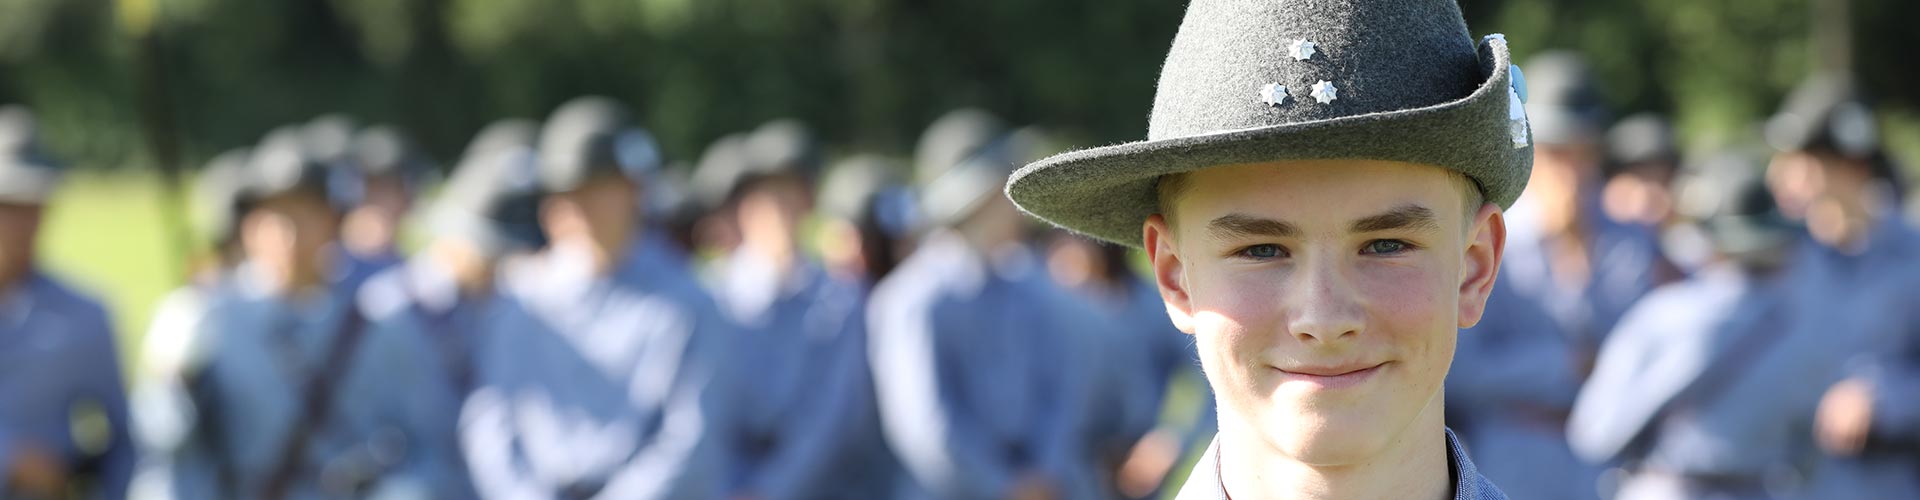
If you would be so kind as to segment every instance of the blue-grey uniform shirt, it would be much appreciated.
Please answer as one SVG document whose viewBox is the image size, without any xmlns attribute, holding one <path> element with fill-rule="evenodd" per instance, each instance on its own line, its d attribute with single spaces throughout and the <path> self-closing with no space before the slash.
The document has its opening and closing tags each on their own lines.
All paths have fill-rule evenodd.
<svg viewBox="0 0 1920 500">
<path fill-rule="evenodd" d="M 1473 451 L 1481 472 L 1517 498 L 1597 498 L 1595 485 L 1600 469 L 1577 458 L 1569 447 L 1564 430 L 1582 376 L 1570 338 L 1562 334 L 1558 323 L 1538 302 L 1520 294 L 1504 278 L 1496 282 L 1480 323 L 1460 332 L 1454 360 L 1446 382 L 1448 424 Z"/>
<path fill-rule="evenodd" d="M 1045 475 L 1071 499 L 1092 496 L 1081 430 L 1088 420 L 1088 370 L 1081 363 L 1089 328 L 1101 326 L 1101 316 L 1051 283 L 1023 249 L 1008 248 L 994 259 L 981 254 L 954 233 L 938 232 L 924 239 L 920 248 L 875 288 L 868 311 L 870 353 L 883 427 L 890 446 L 924 496 L 946 499 L 1003 499 L 1017 480 L 1031 474 Z"/>
<path fill-rule="evenodd" d="M 108 315 L 100 304 L 37 271 L 30 271 L 21 282 L 0 290 L 0 471 L 10 471 L 21 448 L 34 447 L 65 461 L 70 473 L 84 473 L 92 475 L 91 493 L 98 498 L 124 498 L 135 460 L 117 351 Z M 103 428 L 77 429 L 73 423 L 90 421 Z"/>
<path fill-rule="evenodd" d="M 1142 437 L 1156 429 L 1165 429 L 1179 439 L 1181 457 L 1205 443 L 1216 430 L 1214 399 L 1199 365 L 1193 337 L 1175 329 L 1167 315 L 1164 302 L 1155 286 L 1139 278 L 1128 278 L 1117 287 L 1080 289 L 1079 294 L 1112 318 L 1109 331 L 1095 333 L 1086 350 L 1103 356 L 1092 366 L 1099 397 L 1088 428 L 1088 438 L 1096 453 L 1096 461 L 1123 458 Z M 1169 390 L 1178 381 L 1195 393 L 1193 406 L 1170 412 L 1163 412 Z"/>
<path fill-rule="evenodd" d="M 501 299 L 492 293 L 464 294 L 451 273 L 435 260 L 419 257 L 369 278 L 358 294 L 358 305 L 365 313 L 368 323 L 365 351 L 387 376 L 379 387 L 370 387 L 353 404 L 386 406 L 382 413 L 390 429 L 406 439 L 397 474 L 404 474 L 434 498 L 471 498 L 475 496 L 459 449 L 457 431 L 461 404 L 474 384 L 474 345 L 491 311 Z"/>
<path fill-rule="evenodd" d="M 893 492 L 895 478 L 879 426 L 866 355 L 864 294 L 858 285 L 834 279 L 812 262 L 800 262 L 790 273 L 777 273 L 764 258 L 739 250 L 721 263 L 716 299 L 742 331 L 727 372 L 731 420 L 714 430 L 728 455 L 731 490 L 766 499 L 793 498 L 884 498 Z"/>
<path fill-rule="evenodd" d="M 1645 227 L 1614 222 L 1596 216 L 1591 218 L 1589 240 L 1582 243 L 1588 251 L 1587 281 L 1583 284 L 1565 283 L 1555 276 L 1549 262 L 1552 257 L 1550 241 L 1529 224 L 1515 224 L 1502 261 L 1500 282 L 1511 286 L 1516 292 L 1535 301 L 1553 317 L 1562 333 L 1570 337 L 1577 347 L 1591 349 L 1598 345 L 1633 304 L 1660 283 L 1663 260 L 1656 235 Z"/>
<path fill-rule="evenodd" d="M 195 342 L 207 344 L 207 353 L 184 370 L 190 400 L 174 411 L 189 422 L 177 449 L 163 451 L 171 456 L 173 494 L 180 498 L 248 498 L 261 493 L 294 435 L 308 385 L 327 367 L 325 359 L 352 322 L 353 291 L 336 288 L 303 291 L 292 295 L 275 294 L 267 278 L 249 265 L 241 265 L 212 295 L 204 317 L 196 324 Z M 306 448 L 287 493 L 290 498 L 352 498 L 370 495 L 423 496 L 432 475 L 419 462 L 437 450 L 416 441 L 425 435 L 411 402 L 432 401 L 403 391 L 392 381 L 416 377 L 418 365 L 411 351 L 384 347 L 390 337 L 370 334 L 362 320 L 359 340 L 345 364 L 335 369 L 329 412 L 308 434 Z"/>
<path fill-rule="evenodd" d="M 706 296 L 679 283 L 650 280 L 628 267 L 606 276 L 594 275 L 585 254 L 559 246 L 507 270 L 503 286 L 513 300 L 501 302 L 482 330 L 476 358 L 476 388 L 463 406 L 460 426 L 464 455 L 479 492 L 484 498 L 601 498 L 646 499 L 718 498 L 723 484 L 720 461 L 711 444 L 709 419 L 725 419 L 715 414 L 717 395 L 705 389 L 733 331 Z"/>
<path fill-rule="evenodd" d="M 1845 328 L 1834 329 L 1816 313 L 1829 305 L 1814 296 L 1820 289 L 1806 286 L 1806 267 L 1796 265 L 1768 274 L 1756 274 L 1719 262 L 1703 268 L 1688 280 L 1663 287 L 1644 299 L 1623 320 L 1602 349 L 1594 373 L 1583 388 L 1569 424 L 1569 437 L 1576 452 L 1593 461 L 1621 460 L 1646 473 L 1631 475 L 1620 488 L 1633 492 L 1638 477 L 1665 484 L 1672 476 L 1738 478 L 1719 487 L 1751 492 L 1811 458 L 1811 418 L 1819 397 L 1833 381 L 1833 366 L 1859 348 L 1861 338 Z"/>
<path fill-rule="evenodd" d="M 1504 500 L 1508 497 L 1497 487 L 1479 473 L 1466 451 L 1460 444 L 1450 429 L 1446 434 L 1450 472 L 1450 476 L 1453 481 L 1452 500 Z M 1188 480 L 1177 495 L 1176 500 L 1229 500 L 1229 496 L 1221 476 L 1217 439 L 1207 450 L 1188 476 Z"/>
<path fill-rule="evenodd" d="M 1845 361 L 1838 376 L 1865 380 L 1872 389 L 1872 416 L 1867 447 L 1859 456 L 1826 456 L 1817 466 L 1809 483 L 1807 498 L 1920 499 L 1920 264 L 1920 233 L 1897 217 L 1889 217 L 1876 226 L 1858 254 L 1845 254 L 1823 246 L 1812 250 L 1816 264 L 1827 274 L 1822 288 L 1831 300 L 1825 310 L 1833 331 L 1858 331 L 1868 336 L 1868 347 Z"/>
</svg>

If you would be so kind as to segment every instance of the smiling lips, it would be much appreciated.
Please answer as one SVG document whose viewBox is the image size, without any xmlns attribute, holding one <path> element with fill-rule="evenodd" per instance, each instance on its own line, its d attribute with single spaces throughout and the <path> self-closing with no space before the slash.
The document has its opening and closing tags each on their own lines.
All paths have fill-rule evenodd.
<svg viewBox="0 0 1920 500">
<path fill-rule="evenodd" d="M 1315 385 L 1328 389 L 1344 388 L 1362 383 L 1381 371 L 1388 363 L 1383 362 L 1370 364 L 1348 364 L 1329 366 L 1307 366 L 1285 369 L 1275 368 L 1290 381 L 1297 381 Z"/>
</svg>

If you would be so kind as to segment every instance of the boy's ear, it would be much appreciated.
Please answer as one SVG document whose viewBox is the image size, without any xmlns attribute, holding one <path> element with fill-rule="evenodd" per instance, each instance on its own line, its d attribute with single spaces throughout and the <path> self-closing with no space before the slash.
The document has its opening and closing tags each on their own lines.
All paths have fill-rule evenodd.
<svg viewBox="0 0 1920 500">
<path fill-rule="evenodd" d="M 1192 302 L 1186 279 L 1184 263 L 1181 259 L 1170 226 L 1162 215 L 1156 214 L 1149 217 L 1143 225 L 1143 246 L 1147 253 L 1154 277 L 1172 323 L 1181 331 L 1190 334 L 1194 333 Z"/>
<path fill-rule="evenodd" d="M 1461 263 L 1461 279 L 1458 302 L 1458 328 L 1468 328 L 1477 324 L 1484 314 L 1487 301 L 1495 284 L 1503 255 L 1506 238 L 1506 229 L 1503 214 L 1497 205 L 1488 202 L 1476 213 L 1469 229 Z"/>
</svg>

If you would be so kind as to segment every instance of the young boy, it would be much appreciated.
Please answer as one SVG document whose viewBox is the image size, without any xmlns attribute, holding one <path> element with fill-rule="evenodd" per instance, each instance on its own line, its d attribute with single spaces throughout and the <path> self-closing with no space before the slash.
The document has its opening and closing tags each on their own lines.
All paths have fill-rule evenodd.
<svg viewBox="0 0 1920 500">
<path fill-rule="evenodd" d="M 1066 153 L 1028 165 L 1012 175 L 1006 192 L 1023 210 L 1069 229 L 1109 241 L 1144 246 L 1174 326 L 1196 337 L 1201 363 L 1218 399 L 1220 432 L 1178 498 L 1499 499 L 1505 495 L 1479 475 L 1443 423 L 1442 389 L 1459 329 L 1477 324 L 1497 273 L 1506 233 L 1502 212 L 1522 191 L 1531 168 L 1531 142 L 1522 105 L 1524 86 L 1512 70 L 1505 38 L 1491 35 L 1475 46 L 1453 1 L 1446 0 L 1315 1 L 1195 0 L 1164 64 L 1147 141 Z"/>
</svg>

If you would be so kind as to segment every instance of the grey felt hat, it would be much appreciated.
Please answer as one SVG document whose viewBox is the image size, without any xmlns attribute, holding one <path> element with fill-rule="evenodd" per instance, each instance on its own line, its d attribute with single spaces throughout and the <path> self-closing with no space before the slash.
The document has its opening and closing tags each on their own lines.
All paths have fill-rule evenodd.
<svg viewBox="0 0 1920 500">
<path fill-rule="evenodd" d="M 194 187 L 196 219 L 200 221 L 209 238 L 216 244 L 225 244 L 237 236 L 239 219 L 250 207 L 245 195 L 247 171 L 251 153 L 251 148 L 236 148 L 222 153 L 212 158 L 202 170 Z"/>
<path fill-rule="evenodd" d="M 899 162 L 882 156 L 870 154 L 858 154 L 842 160 L 827 171 L 820 186 L 821 211 L 829 216 L 878 229 L 889 238 L 899 238 L 908 235 L 916 226 L 919 213 L 913 193 L 904 178 L 908 169 Z"/>
<path fill-rule="evenodd" d="M 1729 151 L 1718 153 L 1693 170 L 1680 187 L 1675 211 L 1695 222 L 1715 248 L 1724 253 L 1738 255 L 1777 249 L 1793 240 L 1797 227 L 1778 211 L 1774 197 L 1766 186 L 1761 163 L 1752 156 L 1743 153 Z"/>
<path fill-rule="evenodd" d="M 634 180 L 639 179 L 638 167 L 622 164 L 616 136 L 628 125 L 629 113 L 617 102 L 605 97 L 587 96 L 572 100 L 557 108 L 542 130 L 539 141 L 539 176 L 543 188 L 549 192 L 563 192 L 577 189 L 596 174 L 616 173 Z"/>
<path fill-rule="evenodd" d="M 1140 246 L 1143 221 L 1158 211 L 1155 186 L 1161 176 L 1223 165 L 1307 159 L 1374 159 L 1427 164 L 1458 171 L 1476 181 L 1488 200 L 1505 208 L 1519 196 L 1531 172 L 1531 141 L 1522 104 L 1525 86 L 1514 72 L 1505 38 L 1494 34 L 1476 41 L 1469 34 L 1456 4 L 1450 0 L 1319 0 L 1313 1 L 1193 0 L 1164 65 L 1145 141 L 1074 151 L 1029 164 L 1011 175 L 1005 192 L 1023 210 L 1072 231 L 1128 246 Z"/>
<path fill-rule="evenodd" d="M 923 186 L 949 169 L 972 156 L 1007 133 L 1007 125 L 998 117 L 988 112 L 975 108 L 963 108 L 950 111 L 931 123 L 923 133 L 916 145 L 913 183 Z"/>
<path fill-rule="evenodd" d="M 538 221 L 538 199 L 540 195 L 535 153 L 530 148 L 506 147 L 491 151 L 463 164 L 451 174 L 441 195 L 431 209 L 427 223 L 435 234 L 469 241 L 490 257 L 541 247 L 546 243 Z"/>
<path fill-rule="evenodd" d="M 37 123 L 33 115 L 27 108 L 19 106 L 0 107 L 0 202 L 23 204 L 42 204 L 48 199 L 64 177 L 64 166 L 42 150 L 38 138 Z"/>
<path fill-rule="evenodd" d="M 420 149 L 398 128 L 390 125 L 375 125 L 362 130 L 354 136 L 351 148 L 352 163 L 366 176 L 396 176 L 410 183 L 433 169 L 432 163 Z"/>
<path fill-rule="evenodd" d="M 1804 81 L 1790 94 L 1779 112 L 1767 121 L 1764 132 L 1768 143 L 1781 151 L 1827 150 L 1855 159 L 1870 159 L 1880 148 L 1880 139 L 1871 109 L 1848 76 L 1833 74 L 1817 74 Z"/>
<path fill-rule="evenodd" d="M 693 198 L 703 211 L 711 211 L 726 205 L 731 199 L 739 180 L 751 166 L 751 156 L 747 149 L 748 136 L 740 132 L 721 137 L 707 147 L 695 167 L 689 183 Z"/>
<path fill-rule="evenodd" d="M 269 132 L 248 156 L 240 199 L 245 203 L 252 203 L 267 198 L 295 192 L 305 192 L 320 196 L 338 210 L 356 205 L 358 201 L 357 179 L 349 169 L 335 168 L 323 162 L 314 155 L 301 129 L 297 127 L 281 127 Z"/>
<path fill-rule="evenodd" d="M 1654 163 L 1677 164 L 1679 153 L 1672 127 L 1664 118 L 1652 113 L 1639 113 L 1621 120 L 1608 131 L 1607 138 L 1609 156 L 1613 163 L 1624 166 L 1628 165 Z"/>
<path fill-rule="evenodd" d="M 797 120 L 788 118 L 770 121 L 756 128 L 746 139 L 746 146 L 750 159 L 750 173 L 757 175 L 792 174 L 810 179 L 817 176 L 822 167 L 822 160 L 819 142 L 810 128 Z"/>
<path fill-rule="evenodd" d="M 480 161 L 491 153 L 501 150 L 515 148 L 533 149 L 537 147 L 540 125 L 532 120 L 511 118 L 494 121 L 477 132 L 462 152 L 460 163 L 464 164 L 473 161 Z M 454 170 L 459 170 L 461 166 L 456 166 Z"/>
<path fill-rule="evenodd" d="M 1552 50 L 1534 56 L 1520 66 L 1525 72 L 1529 98 L 1526 103 L 1526 110 L 1535 142 L 1545 144 L 1596 143 L 1604 138 L 1610 114 L 1591 67 L 1583 56 L 1567 50 Z"/>
</svg>

